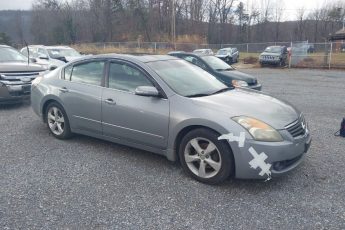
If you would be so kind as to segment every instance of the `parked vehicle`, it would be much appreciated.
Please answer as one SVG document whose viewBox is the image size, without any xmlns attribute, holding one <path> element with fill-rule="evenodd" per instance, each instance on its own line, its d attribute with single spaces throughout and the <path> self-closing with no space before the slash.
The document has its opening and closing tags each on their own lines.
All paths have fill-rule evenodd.
<svg viewBox="0 0 345 230">
<path fill-rule="evenodd" d="M 79 133 L 153 152 L 166 156 L 170 161 L 180 160 L 184 170 L 197 180 L 207 183 L 220 183 L 231 175 L 240 178 L 266 179 L 267 177 L 281 175 L 295 168 L 302 160 L 310 144 L 310 136 L 303 115 L 291 105 L 267 95 L 248 90 L 229 88 L 207 72 L 178 58 L 167 56 L 102 55 L 84 58 L 61 67 L 42 77 L 37 78 L 33 83 L 31 96 L 33 109 L 46 123 L 52 135 L 60 139 L 69 138 L 72 133 Z M 231 134 L 244 137 L 242 148 L 238 143 L 224 138 Z M 254 155 L 254 148 L 259 152 Z"/>
<path fill-rule="evenodd" d="M 197 49 L 193 51 L 193 53 L 200 54 L 210 55 L 214 55 L 214 54 L 212 50 L 213 49 Z"/>
<path fill-rule="evenodd" d="M 172 53 L 170 55 L 183 59 L 193 64 L 198 66 L 208 72 L 214 76 L 219 80 L 226 85 L 230 87 L 244 87 L 257 90 L 261 90 L 262 86 L 258 82 L 256 78 L 250 75 L 238 71 L 234 68 L 218 58 L 214 56 L 208 55 L 200 55 L 192 53 Z"/>
<path fill-rule="evenodd" d="M 30 93 L 31 89 L 31 81 L 35 79 L 38 75 L 43 73 L 45 71 L 41 66 L 34 64 L 28 64 L 28 58 L 24 56 L 15 49 L 9 46 L 4 45 L 0 45 L 0 104 L 6 104 L 17 103 L 29 98 Z"/>
<path fill-rule="evenodd" d="M 215 56 L 219 58 L 229 64 L 236 63 L 238 62 L 239 56 L 239 50 L 238 52 L 237 48 L 223 48 L 219 50 L 218 50 Z"/>
<path fill-rule="evenodd" d="M 74 49 L 67 46 L 51 46 L 35 45 L 31 45 L 27 48 L 28 47 L 25 47 L 21 49 L 21 53 L 25 55 L 26 56 L 28 56 L 28 48 L 29 48 L 30 57 L 36 59 L 36 63 L 44 66 L 55 67 L 55 68 L 64 64 L 67 62 L 80 58 L 82 55 Z"/>
<path fill-rule="evenodd" d="M 259 61 L 262 66 L 266 64 L 273 65 L 285 66 L 287 63 L 288 56 L 288 52 L 287 47 L 283 46 L 270 46 L 266 48 L 263 53 L 261 53 L 259 57 Z"/>
</svg>

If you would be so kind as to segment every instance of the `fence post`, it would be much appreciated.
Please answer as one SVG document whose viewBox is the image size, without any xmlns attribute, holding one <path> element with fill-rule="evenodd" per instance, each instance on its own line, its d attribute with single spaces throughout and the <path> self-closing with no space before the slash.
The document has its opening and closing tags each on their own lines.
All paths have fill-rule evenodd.
<svg viewBox="0 0 345 230">
<path fill-rule="evenodd" d="M 291 68 L 292 52 L 292 48 L 293 44 L 291 41 L 290 45 L 290 49 L 289 58 L 289 68 Z"/>
<path fill-rule="evenodd" d="M 247 53 L 249 53 L 249 43 L 246 44 L 247 48 Z"/>
<path fill-rule="evenodd" d="M 332 55 L 333 50 L 332 52 L 333 44 L 331 41 L 331 45 L 329 55 L 329 69 L 331 69 L 331 65 Z"/>
<path fill-rule="evenodd" d="M 157 53 L 157 43 L 155 41 L 154 46 L 154 52 Z"/>
</svg>

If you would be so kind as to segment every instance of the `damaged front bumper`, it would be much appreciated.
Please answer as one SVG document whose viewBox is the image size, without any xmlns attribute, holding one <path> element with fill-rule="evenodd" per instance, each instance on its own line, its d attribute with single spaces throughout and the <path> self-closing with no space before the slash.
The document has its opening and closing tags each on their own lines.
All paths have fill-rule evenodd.
<svg viewBox="0 0 345 230">
<path fill-rule="evenodd" d="M 304 135 L 296 138 L 290 136 L 290 140 L 285 140 L 282 142 L 262 142 L 251 139 L 246 139 L 242 148 L 238 146 L 237 142 L 229 142 L 233 150 L 235 161 L 235 177 L 243 179 L 271 179 L 269 178 L 282 175 L 290 171 L 299 165 L 303 160 L 311 144 L 311 136 L 308 130 Z M 286 130 L 279 131 L 283 136 L 288 137 L 289 135 Z"/>
</svg>

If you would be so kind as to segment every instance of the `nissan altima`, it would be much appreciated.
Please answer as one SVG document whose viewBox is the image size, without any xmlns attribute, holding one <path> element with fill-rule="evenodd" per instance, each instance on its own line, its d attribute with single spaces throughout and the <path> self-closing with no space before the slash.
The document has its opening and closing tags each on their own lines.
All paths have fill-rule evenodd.
<svg viewBox="0 0 345 230">
<path fill-rule="evenodd" d="M 47 125 L 53 136 L 60 139 L 70 138 L 73 132 L 161 154 L 173 162 L 179 160 L 185 172 L 201 182 L 213 184 L 219 183 L 231 176 L 238 178 L 267 179 L 286 173 L 296 167 L 303 159 L 310 145 L 311 139 L 307 124 L 302 113 L 289 104 L 268 95 L 251 90 L 228 87 L 204 70 L 185 61 L 171 56 L 136 56 L 111 54 L 84 58 L 70 63 L 34 80 L 31 93 L 32 107 Z"/>
</svg>

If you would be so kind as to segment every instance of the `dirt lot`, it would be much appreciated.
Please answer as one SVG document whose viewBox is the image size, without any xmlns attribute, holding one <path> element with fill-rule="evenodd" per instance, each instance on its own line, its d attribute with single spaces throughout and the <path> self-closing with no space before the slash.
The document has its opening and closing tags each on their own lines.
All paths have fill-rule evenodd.
<svg viewBox="0 0 345 230">
<path fill-rule="evenodd" d="M 43 123 L 33 113 L 28 103 L 14 106 L 2 106 L 0 110 L 0 229 L 7 229 L 135 229 L 303 229 L 345 229 L 345 139 L 332 135 L 340 126 L 340 121 L 345 115 L 345 73 L 338 71 L 271 69 L 265 68 L 241 70 L 257 76 L 263 86 L 263 90 L 294 104 L 304 113 L 309 124 L 313 139 L 311 148 L 302 164 L 288 175 L 268 182 L 238 180 L 230 179 L 221 186 L 212 186 L 199 183 L 185 175 L 179 165 L 171 163 L 163 157 L 142 151 L 79 135 L 68 141 L 61 141 L 52 137 Z"/>
</svg>

